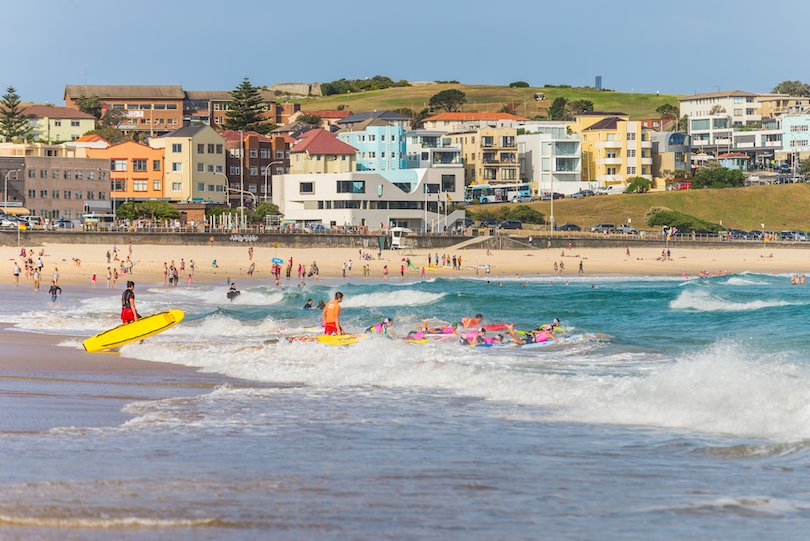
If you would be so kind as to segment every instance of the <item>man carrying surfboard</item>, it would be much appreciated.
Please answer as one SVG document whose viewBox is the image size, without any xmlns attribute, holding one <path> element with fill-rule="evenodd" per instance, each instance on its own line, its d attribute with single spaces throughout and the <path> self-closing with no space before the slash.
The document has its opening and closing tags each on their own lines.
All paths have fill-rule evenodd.
<svg viewBox="0 0 810 541">
<path fill-rule="evenodd" d="M 122 302 L 121 319 L 123 324 L 127 324 L 138 320 L 140 316 L 139 315 L 136 308 L 135 301 L 134 287 L 135 285 L 133 281 L 127 281 L 127 287 L 122 294 Z"/>
<path fill-rule="evenodd" d="M 325 306 L 322 313 L 322 319 L 324 323 L 324 335 L 330 335 L 343 334 L 343 331 L 339 321 L 339 317 L 341 309 L 340 304 L 343 298 L 343 294 L 340 292 L 336 292 L 334 300 L 329 301 Z"/>
</svg>

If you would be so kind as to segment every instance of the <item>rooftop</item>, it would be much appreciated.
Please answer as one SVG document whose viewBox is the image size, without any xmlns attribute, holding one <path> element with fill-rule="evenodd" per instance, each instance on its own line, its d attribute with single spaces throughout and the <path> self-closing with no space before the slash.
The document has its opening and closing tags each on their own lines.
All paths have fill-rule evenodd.
<svg viewBox="0 0 810 541">
<path fill-rule="evenodd" d="M 583 131 L 598 130 L 612 130 L 616 129 L 618 122 L 624 120 L 615 116 L 611 116 L 598 121 L 592 125 L 588 127 L 583 129 Z"/>
<path fill-rule="evenodd" d="M 369 119 L 342 129 L 341 132 L 356 132 L 363 131 L 367 128 L 371 126 L 375 126 L 386 127 L 393 126 L 390 122 L 377 118 L 369 118 Z"/>
<path fill-rule="evenodd" d="M 336 155 L 352 155 L 356 153 L 355 148 L 337 139 L 331 132 L 321 129 L 313 129 L 302 135 L 302 136 L 291 149 L 292 153 L 305 152 L 311 155 L 323 155 L 327 154 Z"/>
<path fill-rule="evenodd" d="M 242 133 L 246 139 L 249 137 L 257 137 L 258 140 L 262 142 L 272 142 L 272 139 L 268 137 L 257 132 L 253 131 L 240 132 L 235 130 L 224 130 L 219 134 L 227 141 L 240 141 L 240 133 Z"/>
<path fill-rule="evenodd" d="M 695 94 L 683 96 L 679 98 L 679 101 L 689 101 L 699 99 L 706 99 L 728 97 L 756 97 L 758 94 L 748 92 L 739 90 L 731 90 L 729 91 L 722 91 L 707 93 Z"/>
<path fill-rule="evenodd" d="M 180 85 L 65 85 L 64 97 L 74 99 L 83 96 L 97 96 L 102 99 L 107 98 L 113 98 L 124 99 L 128 98 L 149 99 L 184 99 L 185 93 Z"/>
<path fill-rule="evenodd" d="M 393 111 L 378 111 L 358 113 L 349 116 L 338 121 L 338 124 L 347 124 L 358 123 L 371 118 L 377 118 L 390 121 L 410 121 L 409 117 Z"/>
<path fill-rule="evenodd" d="M 445 112 L 426 118 L 425 121 L 477 121 L 500 120 L 510 120 L 525 121 L 529 119 L 527 118 L 507 113 L 493 112 Z"/>
<path fill-rule="evenodd" d="M 340 119 L 348 117 L 352 114 L 350 110 L 315 110 L 313 111 L 302 111 L 300 112 L 306 115 L 312 115 L 317 116 L 323 119 Z"/>
<path fill-rule="evenodd" d="M 93 115 L 67 107 L 61 107 L 45 105 L 32 105 L 23 111 L 23 116 L 30 118 L 49 118 L 72 119 L 81 119 L 96 120 Z"/>
<path fill-rule="evenodd" d="M 204 125 L 189 125 L 169 133 L 160 136 L 161 138 L 184 137 L 194 137 L 196 134 L 205 129 L 213 129 L 208 126 Z"/>
</svg>

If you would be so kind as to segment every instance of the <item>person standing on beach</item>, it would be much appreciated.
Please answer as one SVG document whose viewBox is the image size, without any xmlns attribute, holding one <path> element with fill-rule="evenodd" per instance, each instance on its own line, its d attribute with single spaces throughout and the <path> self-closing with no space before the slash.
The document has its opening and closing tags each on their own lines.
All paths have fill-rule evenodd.
<svg viewBox="0 0 810 541">
<path fill-rule="evenodd" d="M 97 277 L 96 273 L 94 273 L 92 274 L 91 283 L 91 287 L 95 288 L 96 287 Z"/>
<path fill-rule="evenodd" d="M 19 278 L 21 273 L 21 270 L 19 266 L 15 260 L 13 268 L 14 284 L 16 286 L 18 286 L 19 282 Z"/>
<path fill-rule="evenodd" d="M 140 317 L 136 309 L 134 289 L 135 285 L 133 281 L 127 281 L 127 287 L 122 294 L 122 300 L 121 319 L 123 324 L 128 324 L 139 319 Z"/>
<path fill-rule="evenodd" d="M 48 292 L 51 296 L 51 299 L 52 303 L 56 303 L 58 295 L 61 295 L 62 289 L 57 285 L 55 281 L 52 281 L 52 283 L 50 287 Z"/>
<path fill-rule="evenodd" d="M 583 261 L 580 260 L 579 264 L 579 268 L 578 272 L 580 275 L 584 274 L 584 272 Z"/>
<path fill-rule="evenodd" d="M 322 314 L 322 319 L 324 323 L 324 335 L 332 335 L 343 334 L 343 330 L 340 324 L 339 319 L 341 308 L 340 304 L 343 298 L 343 294 L 340 292 L 335 292 L 335 298 L 327 303 L 324 308 Z"/>
<path fill-rule="evenodd" d="M 39 291 L 40 287 L 40 273 L 38 270 L 34 270 L 33 275 L 33 286 L 35 291 Z"/>
<path fill-rule="evenodd" d="M 386 280 L 388 280 L 389 271 L 387 266 L 386 264 L 383 268 L 383 273 L 385 281 Z"/>
</svg>

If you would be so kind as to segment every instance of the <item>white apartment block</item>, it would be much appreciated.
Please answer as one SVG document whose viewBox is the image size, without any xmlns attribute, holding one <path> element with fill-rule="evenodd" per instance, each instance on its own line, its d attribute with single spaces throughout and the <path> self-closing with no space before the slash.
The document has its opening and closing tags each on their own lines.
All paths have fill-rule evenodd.
<svg viewBox="0 0 810 541">
<path fill-rule="evenodd" d="M 517 136 L 518 146 L 518 157 L 520 165 L 520 179 L 535 183 L 538 193 L 553 191 L 568 194 L 591 187 L 588 182 L 582 182 L 581 175 L 582 166 L 580 137 L 576 134 L 569 134 L 566 123 L 562 122 L 533 122 L 533 124 L 524 128 L 528 133 Z"/>
<path fill-rule="evenodd" d="M 761 109 L 763 104 L 756 99 L 760 94 L 751 93 L 738 90 L 732 91 L 696 94 L 679 98 L 680 115 L 690 117 L 707 117 L 718 114 L 730 116 L 732 126 L 737 125 L 742 126 L 756 124 L 762 120 Z"/>
<path fill-rule="evenodd" d="M 443 137 L 447 132 L 436 130 L 413 130 L 406 133 L 406 168 L 459 167 L 463 167 L 460 145 L 451 145 L 449 138 Z"/>
</svg>

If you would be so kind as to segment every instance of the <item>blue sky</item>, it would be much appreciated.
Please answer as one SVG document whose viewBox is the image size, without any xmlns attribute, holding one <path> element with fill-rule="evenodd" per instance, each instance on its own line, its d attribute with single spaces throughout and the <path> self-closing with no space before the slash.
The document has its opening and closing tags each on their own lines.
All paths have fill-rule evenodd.
<svg viewBox="0 0 810 541">
<path fill-rule="evenodd" d="M 403 2 L 359 0 L 258 1 L 174 0 L 125 2 L 118 0 L 12 0 L 3 7 L 3 51 L 0 55 L 0 86 L 15 85 L 24 100 L 61 104 L 65 84 L 178 84 L 193 90 L 232 89 L 246 75 L 257 85 L 279 82 L 323 82 L 342 77 L 355 78 L 384 74 L 396 79 L 418 80 L 455 79 L 465 83 L 502 84 L 521 79 L 535 85 L 552 84 L 593 85 L 594 75 L 602 75 L 604 87 L 635 92 L 689 93 L 738 88 L 753 91 L 769 90 L 778 82 L 787 79 L 810 81 L 806 54 L 810 40 L 805 24 L 810 14 L 810 1 L 682 0 L 673 3 L 654 0 L 512 0 L 505 2 L 470 0 L 410 0 Z"/>
</svg>

